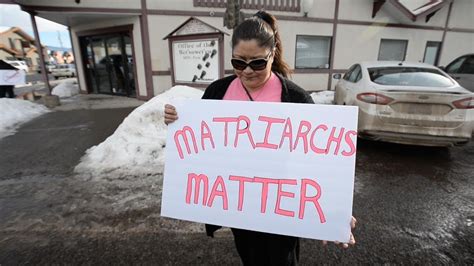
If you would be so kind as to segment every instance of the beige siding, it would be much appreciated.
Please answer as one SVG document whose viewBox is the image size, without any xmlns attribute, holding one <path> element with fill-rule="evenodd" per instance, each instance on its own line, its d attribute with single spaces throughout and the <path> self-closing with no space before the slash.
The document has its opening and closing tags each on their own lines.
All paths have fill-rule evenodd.
<svg viewBox="0 0 474 266">
<path fill-rule="evenodd" d="M 453 5 L 452 12 L 450 16 L 449 27 L 458 28 L 463 28 L 474 29 L 474 1 L 470 0 L 456 0 Z"/>
<path fill-rule="evenodd" d="M 397 28 L 372 27 L 351 25 L 339 25 L 337 34 L 338 36 L 335 53 L 334 69 L 346 69 L 356 62 L 365 61 L 375 61 L 378 57 L 380 43 L 381 39 L 395 39 L 408 40 L 408 45 L 406 55 L 406 61 L 415 61 L 413 62 L 423 61 L 424 52 L 427 41 L 441 41 L 442 37 L 442 31 L 427 30 L 405 29 L 401 30 Z"/>
<path fill-rule="evenodd" d="M 6 52 L 2 49 L 0 49 L 0 59 L 6 59 L 11 56 L 10 54 Z"/>
<path fill-rule="evenodd" d="M 325 90 L 327 89 L 328 79 L 328 74 L 293 74 L 291 79 L 297 84 L 304 89 L 308 91 L 316 91 Z"/>
<path fill-rule="evenodd" d="M 153 79 L 153 83 L 155 84 L 159 84 L 159 86 L 155 86 L 154 89 L 154 95 L 157 95 L 169 89 L 172 85 L 170 76 L 154 76 Z"/>
</svg>

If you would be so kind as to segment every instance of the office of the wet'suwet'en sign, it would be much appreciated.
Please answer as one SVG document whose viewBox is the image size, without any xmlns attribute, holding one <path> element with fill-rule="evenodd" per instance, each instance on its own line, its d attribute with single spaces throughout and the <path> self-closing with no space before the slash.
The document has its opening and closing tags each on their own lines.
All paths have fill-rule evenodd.
<svg viewBox="0 0 474 266">
<path fill-rule="evenodd" d="M 228 34 L 194 17 L 191 17 L 165 37 L 164 39 L 168 39 L 171 68 L 172 85 L 186 85 L 194 87 L 207 87 L 207 85 L 224 76 L 224 34 Z"/>
</svg>

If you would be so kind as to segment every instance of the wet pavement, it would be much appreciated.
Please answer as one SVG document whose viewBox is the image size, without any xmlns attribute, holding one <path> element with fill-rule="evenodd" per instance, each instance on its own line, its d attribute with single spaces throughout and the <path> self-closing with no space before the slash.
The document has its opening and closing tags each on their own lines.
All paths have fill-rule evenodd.
<svg viewBox="0 0 474 266">
<path fill-rule="evenodd" d="M 162 175 L 130 176 L 103 175 L 100 179 L 75 175 L 71 172 L 86 149 L 101 142 L 110 135 L 133 108 L 73 110 L 48 113 L 21 127 L 18 133 L 0 140 L 0 265 L 31 264 L 112 264 L 205 265 L 240 264 L 239 259 L 233 245 L 232 236 L 229 230 L 222 230 L 212 239 L 205 236 L 202 225 L 159 217 Z M 397 145 L 359 140 L 358 146 L 354 206 L 354 215 L 359 220 L 355 233 L 357 245 L 345 251 L 333 246 L 323 247 L 318 241 L 302 239 L 300 264 L 305 265 L 324 264 L 363 264 L 386 263 L 409 264 L 474 264 L 474 143 L 448 149 Z"/>
</svg>

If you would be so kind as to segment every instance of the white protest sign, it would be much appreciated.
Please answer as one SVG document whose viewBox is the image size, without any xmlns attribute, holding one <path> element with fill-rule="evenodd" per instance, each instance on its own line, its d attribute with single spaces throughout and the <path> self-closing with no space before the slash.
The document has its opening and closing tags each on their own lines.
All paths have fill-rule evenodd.
<svg viewBox="0 0 474 266">
<path fill-rule="evenodd" d="M 169 125 L 167 141 L 161 215 L 179 219 L 272 233 L 325 240 L 348 242 L 350 237 L 357 134 L 357 107 L 305 104 L 202 100 L 178 100 L 172 103 L 178 111 L 179 119 Z"/>
<path fill-rule="evenodd" d="M 20 70 L 0 70 L 0 85 L 18 85 L 25 84 L 25 79 L 26 75 L 24 71 Z"/>
</svg>

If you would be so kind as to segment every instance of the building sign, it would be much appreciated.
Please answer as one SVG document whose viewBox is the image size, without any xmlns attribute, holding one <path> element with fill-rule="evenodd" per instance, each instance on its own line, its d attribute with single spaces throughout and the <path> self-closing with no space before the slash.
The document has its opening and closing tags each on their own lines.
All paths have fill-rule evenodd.
<svg viewBox="0 0 474 266">
<path fill-rule="evenodd" d="M 272 233 L 325 240 L 347 242 L 350 236 L 356 151 L 358 107 L 305 104 L 277 103 L 262 103 L 235 101 L 191 100 L 178 100 L 172 103 L 176 106 L 180 118 L 168 126 L 161 215 L 178 219 Z"/>
<path fill-rule="evenodd" d="M 219 78 L 219 42 L 217 38 L 211 39 L 189 41 L 177 41 L 173 42 L 172 50 L 175 82 L 180 83 L 205 83 L 207 84 Z"/>
<path fill-rule="evenodd" d="M 186 85 L 194 87 L 207 87 L 207 85 L 224 76 L 224 63 L 223 40 L 226 33 L 196 18 L 191 17 L 164 38 L 169 40 L 172 85 Z"/>
</svg>

